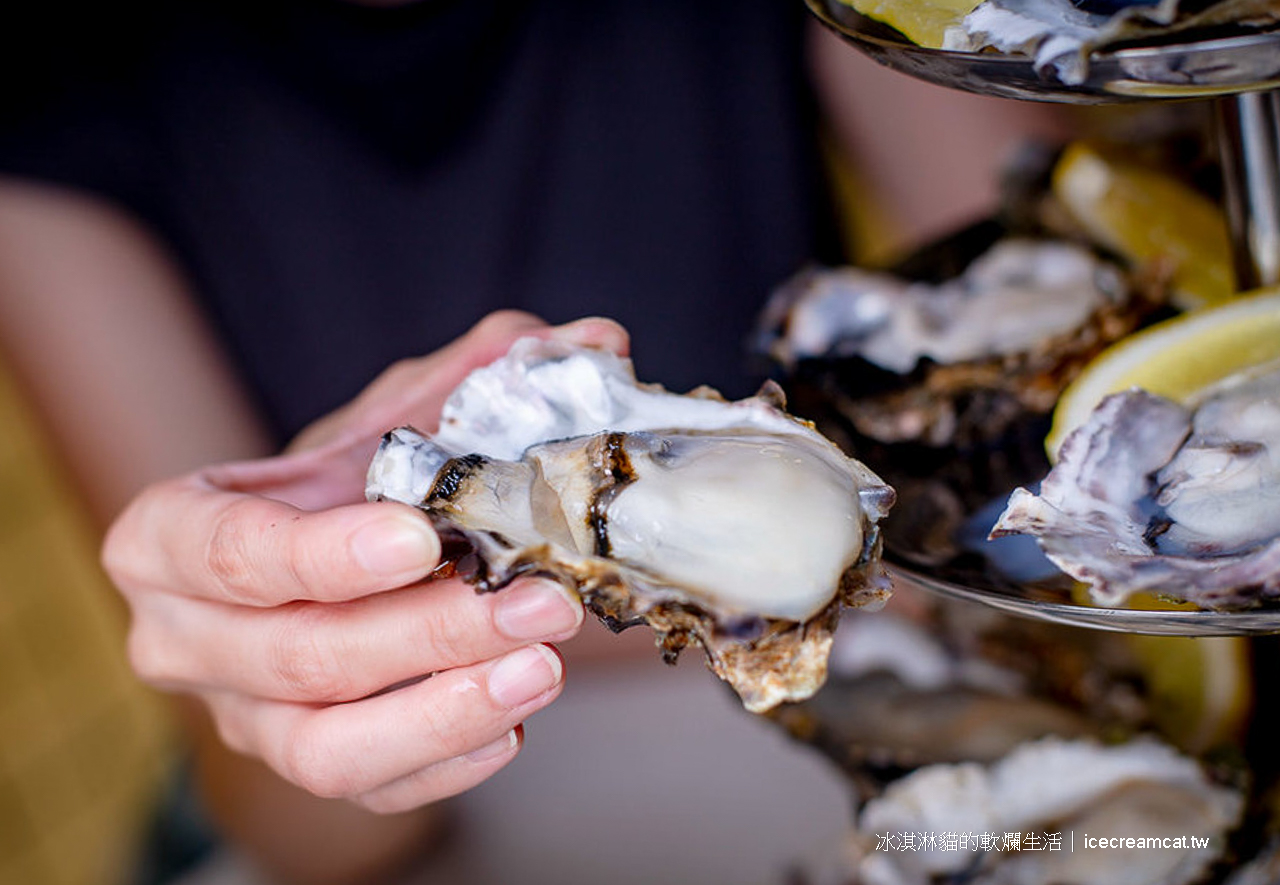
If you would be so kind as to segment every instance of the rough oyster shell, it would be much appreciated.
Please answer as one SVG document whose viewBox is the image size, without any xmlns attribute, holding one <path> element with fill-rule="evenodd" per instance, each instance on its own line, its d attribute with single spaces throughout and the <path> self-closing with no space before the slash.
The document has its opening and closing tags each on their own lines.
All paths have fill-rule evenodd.
<svg viewBox="0 0 1280 885">
<path fill-rule="evenodd" d="M 1001 239 L 971 262 L 962 273 L 936 285 L 854 267 L 805 272 L 779 290 L 761 317 L 766 352 L 787 372 L 789 386 L 812 385 L 863 435 L 887 444 L 914 441 L 938 447 L 1000 437 L 1020 417 L 1050 412 L 1063 388 L 1092 356 L 1130 331 L 1159 304 L 1163 294 L 1077 244 L 1015 236 Z"/>
<path fill-rule="evenodd" d="M 980 658 L 961 657 L 930 630 L 887 611 L 863 617 L 856 613 L 847 614 L 833 645 L 830 679 L 813 698 L 781 708 L 770 715 L 796 739 L 814 747 L 841 768 L 861 800 L 880 793 L 885 785 L 922 766 L 943 763 L 995 761 L 1023 742 L 1050 735 L 1078 737 L 1103 731 L 1074 708 L 1032 692 L 1025 675 Z"/>
<path fill-rule="evenodd" d="M 1280 363 L 1237 374 L 1185 405 L 1138 390 L 1111 395 L 1096 408 L 1087 422 L 1065 439 L 1056 465 L 1042 482 L 1039 495 L 1017 488 L 992 532 L 993 537 L 1014 533 L 1033 534 L 1048 557 L 1066 573 L 1091 585 L 1091 594 L 1102 605 L 1118 605 L 1132 593 L 1146 591 L 1192 602 L 1206 608 L 1240 608 L 1280 593 L 1280 388 Z"/>
<path fill-rule="evenodd" d="M 687 397 L 636 383 L 629 363 L 610 354 L 529 339 L 516 344 L 506 358 L 469 376 L 444 405 L 440 430 L 432 439 L 406 427 L 388 433 L 370 468 L 367 496 L 422 506 L 439 526 L 465 534 L 483 559 L 479 589 L 497 589 L 521 573 L 541 572 L 578 589 L 589 607 L 613 629 L 648 622 L 668 660 L 693 641 L 703 645 L 712 669 L 735 688 L 753 712 L 812 694 L 824 681 L 831 635 L 842 606 L 883 602 L 889 590 L 879 562 L 878 521 L 892 504 L 894 491 L 806 424 L 785 414 L 775 389 L 732 404 L 705 390 Z"/>
<path fill-rule="evenodd" d="M 898 781 L 864 807 L 857 823 L 863 847 L 857 882 L 923 884 L 935 876 L 963 875 L 966 882 L 985 883 L 1108 885 L 1119 882 L 1182 885 L 1200 880 L 1225 847 L 1225 834 L 1239 822 L 1244 807 L 1240 791 L 1211 782 L 1197 763 L 1154 739 L 1142 738 L 1109 747 L 1088 739 L 1070 741 L 1050 738 L 1023 745 L 991 766 L 968 763 L 925 767 Z M 879 840 L 905 838 L 927 840 L 912 850 L 872 850 Z M 1118 847 L 1085 848 L 1085 836 L 1123 837 Z M 1034 834 L 1039 850 L 1022 844 L 1023 834 Z M 1062 840 L 1056 851 L 1044 844 L 1054 833 Z M 1074 851 L 1065 843 L 1074 832 Z M 1192 845 L 1189 835 L 1206 841 Z M 1010 834 L 1019 838 L 1016 846 L 1009 842 Z"/>
<path fill-rule="evenodd" d="M 1099 12 L 1081 8 L 1091 5 L 1070 0 L 985 0 L 966 16 L 960 24 L 947 29 L 942 48 L 957 51 L 979 51 L 987 48 L 1034 57 L 1036 69 L 1043 74 L 1052 73 L 1059 81 L 1073 86 L 1087 79 L 1090 53 L 1121 42 L 1160 38 L 1227 25 L 1266 28 L 1280 22 L 1280 12 L 1273 0 L 1218 0 L 1206 3 L 1199 0 L 1160 0 L 1156 2 L 1114 3 L 1121 8 Z M 1170 69 L 1171 76 L 1181 73 L 1184 80 L 1194 77 L 1195 72 Z"/>
</svg>

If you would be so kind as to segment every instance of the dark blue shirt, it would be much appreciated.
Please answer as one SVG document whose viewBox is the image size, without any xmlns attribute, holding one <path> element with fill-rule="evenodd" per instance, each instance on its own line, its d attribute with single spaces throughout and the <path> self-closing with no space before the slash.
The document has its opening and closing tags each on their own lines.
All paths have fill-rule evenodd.
<svg viewBox="0 0 1280 885">
<path fill-rule="evenodd" d="M 705 382 L 742 396 L 754 385 L 744 352 L 751 321 L 771 288 L 807 261 L 832 258 L 829 218 L 815 145 L 815 121 L 801 57 L 803 6 L 798 0 L 549 0 L 545 2 L 434 0 L 383 10 L 338 1 L 163 4 L 112 54 L 111 44 L 64 70 L 57 85 L 31 94 L 0 123 L 0 170 L 63 182 L 107 198 L 146 221 L 175 253 L 282 439 L 349 398 L 394 358 L 430 352 L 494 309 L 517 306 L 557 323 L 591 313 L 614 316 L 632 329 L 638 373 L 681 390 Z"/>
</svg>

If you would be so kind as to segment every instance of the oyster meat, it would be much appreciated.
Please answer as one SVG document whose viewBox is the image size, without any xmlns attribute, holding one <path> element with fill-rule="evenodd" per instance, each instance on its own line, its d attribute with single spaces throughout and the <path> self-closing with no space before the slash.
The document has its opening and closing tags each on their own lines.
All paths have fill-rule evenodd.
<svg viewBox="0 0 1280 885">
<path fill-rule="evenodd" d="M 691 642 L 703 645 L 711 668 L 737 690 L 747 708 L 757 712 L 813 693 L 824 681 L 832 633 L 842 607 L 884 602 L 890 588 L 879 561 L 878 523 L 893 503 L 894 491 L 812 428 L 782 411 L 781 393 L 772 384 L 755 397 L 730 403 L 705 388 L 685 396 L 636 382 L 629 362 L 608 353 L 526 338 L 501 360 L 468 376 L 444 405 L 439 431 L 430 437 L 404 427 L 387 434 L 369 470 L 367 497 L 421 506 L 441 529 L 465 535 L 479 555 L 478 588 L 497 589 L 524 572 L 548 575 L 578 590 L 588 606 L 614 630 L 648 622 L 669 662 Z"/>
<path fill-rule="evenodd" d="M 1084 363 L 1108 344 L 1130 332 L 1163 296 L 1134 280 L 1119 267 L 1075 243 L 1007 235 L 969 263 L 963 272 L 937 285 L 852 267 L 807 271 L 780 289 L 761 316 L 763 347 L 794 381 L 810 378 L 861 435 L 886 443 L 913 441 L 938 446 L 996 437 L 1022 415 L 1048 413 L 1061 391 Z"/>
<path fill-rule="evenodd" d="M 1244 371 L 1203 391 L 1185 405 L 1138 390 L 1111 395 L 1062 444 L 1057 463 L 1041 484 L 1039 495 L 1017 488 L 993 531 L 993 537 L 1013 533 L 1034 535 L 1046 555 L 1067 574 L 1091 585 L 1091 593 L 1099 604 L 1118 605 L 1132 593 L 1145 591 L 1188 601 L 1205 608 L 1239 608 L 1280 595 L 1280 362 Z"/>
</svg>

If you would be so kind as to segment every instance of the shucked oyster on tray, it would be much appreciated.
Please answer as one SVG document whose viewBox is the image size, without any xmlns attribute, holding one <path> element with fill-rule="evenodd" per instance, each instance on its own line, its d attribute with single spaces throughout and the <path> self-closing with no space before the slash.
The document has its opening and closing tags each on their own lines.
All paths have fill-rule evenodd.
<svg viewBox="0 0 1280 885">
<path fill-rule="evenodd" d="M 1032 56 L 1040 73 L 1052 72 L 1059 81 L 1071 85 L 1082 83 L 1088 75 L 1088 57 L 1092 52 L 1119 44 L 1206 32 L 1214 28 L 1267 28 L 1280 23 L 1280 7 L 1272 0 L 982 0 L 961 22 L 946 31 L 942 48 L 961 51 L 997 50 L 1006 53 Z"/>
<path fill-rule="evenodd" d="M 1249 423 L 1280 391 L 1244 385 L 1205 411 L 1130 393 L 1109 404 L 1074 447 L 1060 450 L 1059 442 L 1105 394 L 1137 383 L 1178 398 L 1244 365 L 1274 358 L 1275 299 L 1228 298 L 1150 326 L 1174 312 L 1167 299 L 1172 269 L 1162 254 L 1126 253 L 1127 270 L 1073 244 L 1076 234 L 1065 228 L 1061 240 L 1005 235 L 956 274 L 957 261 L 947 258 L 925 283 L 861 270 L 825 272 L 785 294 L 787 311 L 768 318 L 777 331 L 769 343 L 792 402 L 834 439 L 852 442 L 861 458 L 896 488 L 899 502 L 884 525 L 885 557 L 935 588 L 1039 616 L 1052 604 L 1070 617 L 1086 610 L 1079 582 L 1090 585 L 1094 605 L 1131 608 L 1135 593 L 1171 598 L 1220 612 L 1259 607 L 1258 618 L 1237 618 L 1229 629 L 1258 629 L 1275 613 L 1280 592 L 1280 524 L 1274 520 L 1280 440 Z M 1071 282 L 1068 262 L 1048 262 L 1025 273 L 1002 271 L 1027 242 L 1049 254 L 1080 254 L 1098 262 L 1091 278 L 1122 282 L 1103 287 L 1102 309 L 1087 313 L 1090 272 L 1078 273 L 1063 297 L 1050 284 Z M 1212 618 L 1162 621 L 1131 619 L 1124 622 L 1162 630 L 1205 629 Z M 1007 344 L 1002 356 L 964 359 L 960 346 Z M 1156 443 L 1148 439 L 1165 417 L 1172 425 Z M 1057 212 L 1019 216 L 1047 225 Z M 1056 332 L 1046 316 L 1068 316 Z M 1077 622 L 1101 625 L 1091 614 Z M 1064 454 L 1052 474 L 1052 458 Z"/>
<path fill-rule="evenodd" d="M 850 614 L 835 640 L 831 679 L 814 698 L 773 714 L 794 737 L 822 751 L 848 776 L 855 805 L 853 824 L 844 837 L 809 855 L 792 878 L 803 885 L 1117 885 L 1171 885 L 1222 881 L 1218 863 L 1251 852 L 1250 836 L 1240 830 L 1250 799 L 1250 778 L 1234 748 L 1244 741 L 1244 710 L 1228 728 L 1211 732 L 1191 727 L 1189 693 L 1181 696 L 1177 719 L 1166 718 L 1168 700 L 1150 679 L 1183 669 L 1162 655 L 1159 670 L 1151 669 L 1130 636 L 1015 618 L 956 600 L 931 598 L 927 612 Z M 1099 846 L 1095 838 L 1103 834 L 1120 842 Z"/>
<path fill-rule="evenodd" d="M 1280 25 L 1280 9 L 1274 0 L 839 0 L 861 14 L 893 27 L 912 42 L 929 49 L 1029 58 L 1041 78 L 1075 88 L 1088 80 L 1092 54 L 1118 49 L 1261 33 Z M 1164 65 L 1158 60 L 1127 64 L 1124 71 L 1129 78 L 1186 85 L 1215 82 L 1221 70 L 1234 64 L 1263 82 L 1274 67 L 1265 63 L 1254 73 L 1248 60 L 1231 59 L 1229 50 L 1192 64 L 1174 58 Z"/>
<path fill-rule="evenodd" d="M 1240 790 L 1214 782 L 1199 763 L 1150 736 L 1110 745 L 1090 739 L 1065 740 L 1051 737 L 1022 744 L 992 764 L 939 764 L 920 768 L 866 804 L 859 814 L 852 848 L 854 876 L 850 885 L 918 885 L 960 881 L 983 885 L 1114 885 L 1118 883 L 1184 885 L 1203 881 L 1226 850 L 1228 833 L 1241 821 L 1245 800 Z M 922 843 L 905 850 L 900 842 L 914 837 Z"/>
<path fill-rule="evenodd" d="M 769 384 L 756 397 L 730 402 L 705 387 L 685 396 L 637 382 L 628 361 L 605 352 L 525 338 L 505 357 L 467 377 L 444 405 L 439 431 L 430 437 L 407 427 L 388 432 L 369 469 L 367 497 L 422 507 L 441 530 L 465 536 L 483 563 L 475 579 L 479 590 L 496 590 L 520 574 L 542 573 L 577 589 L 590 609 L 615 630 L 643 622 L 654 629 L 658 644 L 669 662 L 689 644 L 701 644 L 712 669 L 736 689 L 748 709 L 758 712 L 813 693 L 825 678 L 832 632 L 843 607 L 883 603 L 890 591 L 880 563 L 878 522 L 892 505 L 895 492 L 863 465 L 847 456 L 808 424 L 783 412 L 781 391 Z"/>
<path fill-rule="evenodd" d="M 1038 494 L 1019 488 L 993 530 L 996 536 L 1022 532 L 1034 536 L 1048 557 L 1071 576 L 1089 584 L 1096 602 L 1117 606 L 1135 592 L 1149 592 L 1217 609 L 1243 608 L 1280 595 L 1280 364 L 1273 363 L 1234 374 L 1183 404 L 1136 389 L 1109 396 L 1063 443 L 1056 466 L 1043 481 Z"/>
<path fill-rule="evenodd" d="M 962 445 L 999 436 L 1013 423 L 1028 415 L 1047 414 L 1074 373 L 1107 345 L 1130 332 L 1165 299 L 1164 282 L 1134 274 L 1071 241 L 1002 234 L 958 273 L 936 283 L 907 275 L 849 267 L 805 271 L 777 291 L 761 317 L 761 347 L 788 375 L 788 384 L 812 384 L 864 436 L 885 443 L 918 442 L 932 446 Z M 992 239 L 991 231 L 975 229 L 957 235 L 960 250 L 971 248 L 970 240 Z"/>
</svg>

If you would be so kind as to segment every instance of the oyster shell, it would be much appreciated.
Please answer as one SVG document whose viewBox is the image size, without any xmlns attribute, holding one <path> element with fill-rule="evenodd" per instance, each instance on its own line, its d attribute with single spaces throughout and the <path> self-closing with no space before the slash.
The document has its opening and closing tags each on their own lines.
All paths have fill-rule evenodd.
<svg viewBox="0 0 1280 885">
<path fill-rule="evenodd" d="M 887 611 L 864 617 L 857 613 L 847 614 L 833 645 L 830 679 L 813 698 L 778 710 L 771 715 L 794 737 L 815 747 L 840 767 L 864 798 L 879 792 L 886 784 L 921 766 L 946 762 L 993 762 L 1024 741 L 1049 735 L 1084 736 L 1103 731 L 1077 710 L 1032 692 L 1025 674 L 977 657 L 958 654 L 930 630 Z"/>
<path fill-rule="evenodd" d="M 1117 606 L 1133 593 L 1145 591 L 1188 601 L 1206 608 L 1244 607 L 1280 594 L 1280 362 L 1242 372 L 1206 390 L 1185 405 L 1138 390 L 1111 395 L 1096 408 L 1087 422 L 1065 439 L 1056 465 L 1042 482 L 1039 495 L 1017 488 L 992 532 L 993 537 L 1014 533 L 1031 534 L 1058 568 L 1089 585 L 1096 602 Z"/>
<path fill-rule="evenodd" d="M 1032 56 L 1041 75 L 1051 74 L 1068 86 L 1083 83 L 1087 78 L 1090 53 L 1122 42 L 1167 37 L 1224 26 L 1264 28 L 1280 23 L 1280 11 L 1272 0 L 1131 0 L 983 0 L 958 24 L 947 29 L 943 41 L 943 49 L 959 51 L 994 49 L 1005 53 Z M 1170 82 L 1194 82 L 1198 72 L 1213 76 L 1211 69 L 1201 72 L 1170 66 L 1167 71 L 1158 69 L 1131 72 L 1158 81 L 1168 78 Z"/>
<path fill-rule="evenodd" d="M 506 357 L 471 374 L 448 399 L 433 438 L 404 427 L 387 434 L 370 468 L 366 496 L 420 506 L 440 527 L 464 534 L 483 560 L 477 587 L 496 590 L 522 572 L 544 573 L 577 589 L 589 607 L 615 630 L 646 621 L 668 661 L 693 641 L 703 645 L 711 668 L 737 690 L 749 710 L 763 711 L 785 700 L 807 697 L 822 684 L 834 625 L 843 606 L 884 602 L 890 590 L 878 558 L 880 544 L 877 524 L 894 501 L 894 491 L 812 428 L 782 411 L 780 391 L 770 385 L 756 397 L 729 403 L 705 388 L 685 397 L 635 381 L 629 362 L 603 352 L 528 339 L 517 343 Z"/>
<path fill-rule="evenodd" d="M 1280 839 L 1273 837 L 1261 848 L 1255 857 L 1235 869 L 1224 881 L 1224 885 L 1273 885 L 1280 880 Z"/>
<path fill-rule="evenodd" d="M 1048 738 L 1025 744 L 994 764 L 941 764 L 922 768 L 889 786 L 885 793 L 864 805 L 856 825 L 862 849 L 854 882 L 912 885 L 962 875 L 967 883 L 1110 885 L 1120 882 L 1177 885 L 1199 881 L 1225 849 L 1225 834 L 1240 821 L 1244 803 L 1240 791 L 1211 781 L 1196 762 L 1154 739 L 1144 737 L 1111 747 L 1089 739 L 1067 740 Z M 876 848 L 881 840 L 921 839 L 912 850 Z M 1086 837 L 1121 837 L 1120 846 L 1102 848 L 1085 846 Z M 1023 844 L 1028 833 L 1038 845 Z M 1056 848 L 1045 843 L 1057 834 Z M 1071 832 L 1075 850 L 1066 844 Z"/>
<path fill-rule="evenodd" d="M 812 384 L 862 435 L 886 443 L 914 441 L 937 447 L 998 437 L 1023 416 L 1050 412 L 1063 388 L 1091 356 L 1129 332 L 1162 301 L 1163 293 L 1130 277 L 1120 267 L 1073 243 L 1012 236 L 1003 238 L 969 263 L 962 273 L 935 285 L 885 273 L 852 268 L 806 271 L 777 292 L 761 317 L 764 348 L 788 375 L 788 386 Z"/>
<path fill-rule="evenodd" d="M 796 739 L 814 747 L 841 768 L 863 800 L 882 792 L 887 784 L 920 767 L 942 763 L 994 763 L 1020 745 L 1049 735 L 1065 738 L 1130 736 L 1154 726 L 1151 706 L 1143 694 L 1143 674 L 1123 636 L 1004 616 L 993 610 L 947 599 L 915 598 L 911 582 L 899 578 L 896 590 L 907 607 L 927 605 L 912 621 L 891 610 L 870 615 L 848 612 L 832 646 L 829 680 L 814 697 L 779 709 L 770 715 Z"/>
</svg>

